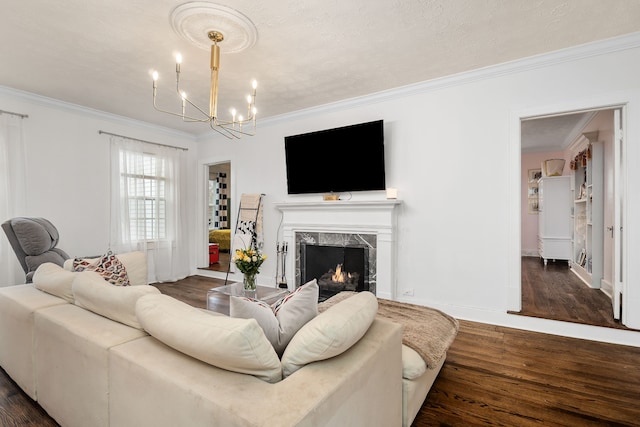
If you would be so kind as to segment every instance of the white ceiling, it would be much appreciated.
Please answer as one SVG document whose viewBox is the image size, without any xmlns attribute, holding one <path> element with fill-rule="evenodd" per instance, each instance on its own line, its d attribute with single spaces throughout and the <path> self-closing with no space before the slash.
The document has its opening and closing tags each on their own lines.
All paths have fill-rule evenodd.
<svg viewBox="0 0 640 427">
<path fill-rule="evenodd" d="M 233 104 L 240 105 L 248 92 L 251 78 L 259 81 L 257 104 L 259 117 L 270 117 L 487 66 L 634 32 L 640 31 L 640 2 L 636 0 L 243 0 L 220 0 L 251 19 L 257 30 L 257 43 L 242 52 L 225 54 L 224 41 L 220 45 L 222 50 L 220 84 L 220 117 Z M 209 53 L 189 43 L 174 32 L 169 21 L 170 12 L 186 0 L 42 0 L 4 1 L 0 21 L 0 85 L 5 86 L 199 135 L 208 130 L 204 125 L 184 124 L 179 119 L 153 111 L 151 69 L 160 71 L 159 92 L 161 105 L 174 108 L 174 54 L 179 51 L 184 57 L 181 78 L 189 93 L 201 105 L 208 106 Z"/>
<path fill-rule="evenodd" d="M 521 144 L 522 152 L 526 153 L 556 151 L 565 149 L 580 136 L 581 132 L 593 117 L 596 112 L 578 112 L 570 114 L 561 114 L 556 116 L 523 120 L 521 123 Z"/>
</svg>

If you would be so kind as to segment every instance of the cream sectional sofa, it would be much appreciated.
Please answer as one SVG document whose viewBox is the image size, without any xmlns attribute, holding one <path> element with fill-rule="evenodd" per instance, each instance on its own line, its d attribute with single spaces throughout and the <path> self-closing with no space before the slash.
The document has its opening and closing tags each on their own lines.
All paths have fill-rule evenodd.
<svg viewBox="0 0 640 427">
<path fill-rule="evenodd" d="M 395 426 L 411 424 L 441 366 L 424 371 L 416 368 L 420 363 L 402 344 L 402 329 L 398 324 L 372 317 L 361 338 L 342 343 L 347 349 L 332 357 L 307 364 L 282 380 L 267 381 L 258 374 L 247 374 L 244 354 L 248 351 L 265 363 L 262 338 L 255 338 L 257 323 L 252 319 L 234 319 L 190 307 L 159 292 L 155 287 L 146 285 L 146 261 L 141 253 L 118 255 L 130 274 L 132 287 L 112 287 L 93 272 L 71 272 L 45 265 L 34 276 L 34 284 L 0 288 L 0 365 L 31 398 L 37 401 L 62 426 L 250 426 Z M 237 342 L 242 354 L 228 360 L 227 370 L 213 365 L 189 346 L 195 340 L 187 340 L 187 347 L 183 349 L 180 337 L 221 325 L 232 325 L 221 333 L 232 334 L 227 342 Z M 338 314 L 351 315 L 355 308 L 340 303 L 318 316 L 300 331 L 311 324 L 323 326 Z M 163 323 L 162 312 L 173 330 L 169 336 L 157 330 Z M 220 330 L 212 329 L 210 337 L 218 336 Z"/>
</svg>

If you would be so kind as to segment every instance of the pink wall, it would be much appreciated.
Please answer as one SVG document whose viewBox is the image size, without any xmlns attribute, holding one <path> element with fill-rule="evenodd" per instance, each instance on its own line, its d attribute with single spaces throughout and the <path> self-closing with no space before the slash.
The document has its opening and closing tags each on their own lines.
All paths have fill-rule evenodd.
<svg viewBox="0 0 640 427">
<path fill-rule="evenodd" d="M 571 170 L 569 169 L 570 153 L 562 151 L 522 154 L 521 159 L 521 254 L 537 256 L 538 252 L 537 233 L 538 235 L 538 214 L 528 214 L 528 174 L 530 169 L 541 169 L 541 164 L 544 160 L 558 158 L 564 158 L 566 161 L 562 175 L 567 175 L 571 174 Z"/>
</svg>

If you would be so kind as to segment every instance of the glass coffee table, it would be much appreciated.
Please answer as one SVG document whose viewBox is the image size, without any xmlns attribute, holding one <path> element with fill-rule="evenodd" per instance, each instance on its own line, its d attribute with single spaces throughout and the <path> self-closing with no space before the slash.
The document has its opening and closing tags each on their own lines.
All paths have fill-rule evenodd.
<svg viewBox="0 0 640 427">
<path fill-rule="evenodd" d="M 207 293 L 207 309 L 222 314 L 229 315 L 230 300 L 230 296 L 248 297 L 260 300 L 272 305 L 290 292 L 286 289 L 277 288 L 265 286 L 257 286 L 254 295 L 245 294 L 242 282 L 238 282 L 227 285 L 210 289 Z"/>
</svg>

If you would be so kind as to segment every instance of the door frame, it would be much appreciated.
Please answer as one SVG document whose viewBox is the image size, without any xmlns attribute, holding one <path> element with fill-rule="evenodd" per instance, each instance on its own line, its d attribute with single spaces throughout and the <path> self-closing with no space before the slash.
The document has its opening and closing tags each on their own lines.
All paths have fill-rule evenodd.
<svg viewBox="0 0 640 427">
<path fill-rule="evenodd" d="M 522 243 L 521 228 L 521 152 L 522 148 L 521 133 L 521 124 L 522 120 L 541 118 L 581 112 L 606 110 L 618 108 L 622 110 L 622 116 L 626 116 L 627 106 L 630 101 L 617 95 L 594 98 L 588 98 L 556 104 L 539 106 L 525 110 L 511 111 L 510 120 L 509 171 L 510 169 L 509 192 L 511 199 L 510 203 L 509 228 L 510 240 L 508 267 L 509 282 L 507 292 L 507 312 L 519 312 L 522 308 L 522 294 L 521 247 Z M 626 246 L 627 239 L 626 235 L 627 229 L 622 229 L 622 277 L 629 278 L 626 273 L 628 253 Z M 622 160 L 622 170 L 618 176 L 623 183 L 628 182 L 626 162 L 626 155 Z M 627 147 L 626 126 L 623 130 L 622 151 L 628 153 Z M 627 311 L 627 300 L 623 298 L 622 305 L 623 318 L 621 323 L 625 324 L 625 315 Z M 627 204 L 623 204 L 621 214 L 623 218 L 628 218 L 627 211 Z M 622 294 L 626 293 L 627 281 L 622 282 Z M 626 201 L 626 194 L 622 193 L 622 199 Z M 626 191 L 627 185 L 622 185 L 623 191 Z M 625 119 L 624 124 L 628 123 Z"/>
<path fill-rule="evenodd" d="M 196 243 L 196 268 L 202 268 L 199 266 L 209 265 L 207 212 L 208 206 L 208 191 L 209 169 L 210 166 L 223 163 L 230 163 L 231 167 L 228 185 L 230 186 L 229 196 L 231 200 L 235 200 L 235 174 L 233 166 L 233 162 L 231 158 L 214 157 L 200 160 L 198 169 L 196 207 L 198 207 L 197 212 L 196 225 L 195 229 L 197 234 Z M 232 214 L 229 219 L 231 229 L 235 229 L 235 218 Z M 222 275 L 223 278 L 225 273 L 211 272 L 210 274 L 214 276 Z"/>
</svg>

